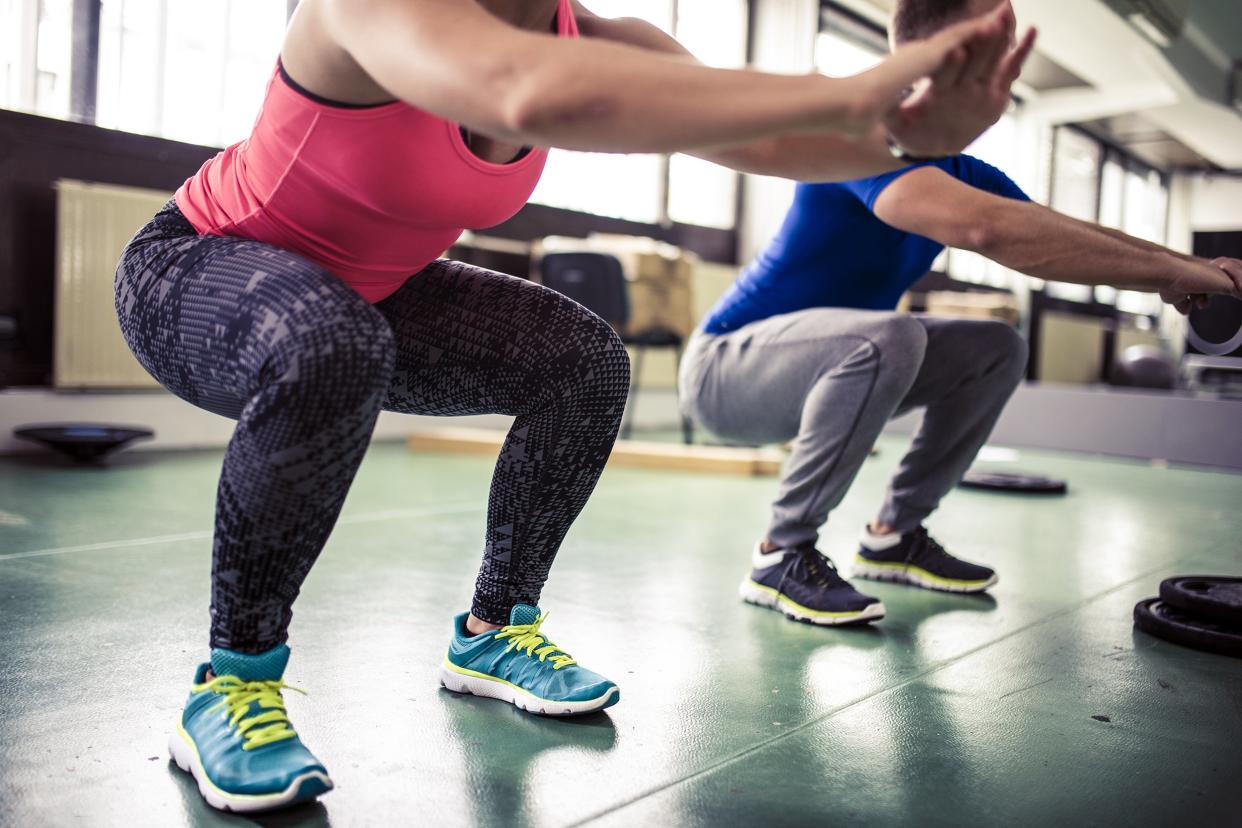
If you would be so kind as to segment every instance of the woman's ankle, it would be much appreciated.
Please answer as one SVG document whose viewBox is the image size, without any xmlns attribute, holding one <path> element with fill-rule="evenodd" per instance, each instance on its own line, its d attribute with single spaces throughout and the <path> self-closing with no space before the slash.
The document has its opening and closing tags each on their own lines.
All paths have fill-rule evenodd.
<svg viewBox="0 0 1242 828">
<path fill-rule="evenodd" d="M 493 624 L 480 619 L 472 613 L 468 615 L 465 624 L 466 630 L 472 635 L 480 635 L 489 632 L 501 629 L 501 625 Z"/>
</svg>

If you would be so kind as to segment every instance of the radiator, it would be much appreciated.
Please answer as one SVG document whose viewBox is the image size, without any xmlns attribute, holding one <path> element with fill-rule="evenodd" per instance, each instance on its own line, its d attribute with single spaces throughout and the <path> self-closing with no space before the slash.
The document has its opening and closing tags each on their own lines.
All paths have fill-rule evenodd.
<svg viewBox="0 0 1242 828">
<path fill-rule="evenodd" d="M 57 204 L 56 296 L 54 335 L 54 384 L 57 388 L 144 389 L 158 386 L 132 355 L 122 337 L 114 310 L 113 285 L 116 264 L 126 243 L 170 197 L 170 193 L 69 180 L 61 180 L 57 182 Z"/>
</svg>

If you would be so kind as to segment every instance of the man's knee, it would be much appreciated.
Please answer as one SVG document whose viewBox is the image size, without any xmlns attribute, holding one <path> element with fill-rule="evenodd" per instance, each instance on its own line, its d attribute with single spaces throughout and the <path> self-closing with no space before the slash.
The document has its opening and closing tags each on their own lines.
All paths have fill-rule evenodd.
<svg viewBox="0 0 1242 828">
<path fill-rule="evenodd" d="M 998 321 L 985 323 L 986 340 L 990 350 L 995 356 L 996 371 L 1016 383 L 1020 382 L 1025 375 L 1028 358 L 1028 345 L 1026 340 L 1018 330 L 1010 324 Z"/>
<path fill-rule="evenodd" d="M 905 315 L 893 315 L 883 319 L 868 333 L 867 338 L 875 349 L 883 371 L 913 380 L 922 365 L 926 353 L 928 338 L 926 329 L 916 318 Z"/>
</svg>

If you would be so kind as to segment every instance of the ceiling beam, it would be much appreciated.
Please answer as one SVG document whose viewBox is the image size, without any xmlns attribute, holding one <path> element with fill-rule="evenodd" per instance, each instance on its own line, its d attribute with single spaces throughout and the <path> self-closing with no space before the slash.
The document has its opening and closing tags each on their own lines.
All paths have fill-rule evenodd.
<svg viewBox="0 0 1242 828">
<path fill-rule="evenodd" d="M 1041 119 L 1053 125 L 1081 122 L 1147 110 L 1156 107 L 1171 105 L 1178 102 L 1178 95 L 1166 84 L 1159 82 L 1147 82 L 1121 86 L 1112 86 L 1104 88 L 1075 88 L 1045 91 L 1037 98 L 1025 103 L 1023 113 Z"/>
</svg>

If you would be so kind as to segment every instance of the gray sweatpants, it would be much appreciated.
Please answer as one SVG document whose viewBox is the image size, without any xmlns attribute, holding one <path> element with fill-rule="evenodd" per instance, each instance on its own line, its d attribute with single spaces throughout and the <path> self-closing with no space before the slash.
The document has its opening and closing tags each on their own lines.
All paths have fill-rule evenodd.
<svg viewBox="0 0 1242 828">
<path fill-rule="evenodd" d="M 766 539 L 785 548 L 814 543 L 831 510 L 841 501 L 888 419 L 917 407 L 926 407 L 922 425 L 890 486 L 878 519 L 904 533 L 919 526 L 967 470 L 1023 375 L 1027 354 L 1025 342 L 1013 328 L 1001 322 L 949 319 L 853 309 L 817 308 L 764 319 L 725 335 L 694 334 L 682 363 L 679 387 L 684 412 L 708 430 L 725 439 L 761 444 L 793 441 Z"/>
</svg>

